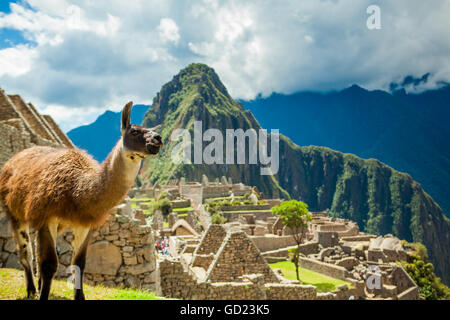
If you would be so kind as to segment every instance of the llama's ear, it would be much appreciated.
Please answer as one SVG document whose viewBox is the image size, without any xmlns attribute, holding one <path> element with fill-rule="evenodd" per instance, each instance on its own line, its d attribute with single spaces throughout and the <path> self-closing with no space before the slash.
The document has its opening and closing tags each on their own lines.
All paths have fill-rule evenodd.
<svg viewBox="0 0 450 320">
<path fill-rule="evenodd" d="M 156 132 L 161 126 L 161 124 L 158 125 L 152 128 L 150 128 L 150 130 Z"/>
<path fill-rule="evenodd" d="M 130 102 L 126 104 L 122 111 L 121 120 L 121 131 L 123 135 L 124 133 L 129 125 L 130 125 L 131 117 L 131 111 L 133 104 L 133 102 Z"/>
</svg>

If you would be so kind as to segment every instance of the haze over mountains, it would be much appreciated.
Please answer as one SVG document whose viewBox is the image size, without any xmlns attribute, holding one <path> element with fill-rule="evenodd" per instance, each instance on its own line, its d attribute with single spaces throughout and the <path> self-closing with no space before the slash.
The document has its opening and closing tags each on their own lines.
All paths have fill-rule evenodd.
<svg viewBox="0 0 450 320">
<path fill-rule="evenodd" d="M 251 185 L 255 185 L 268 196 L 301 199 L 309 205 L 310 210 L 330 210 L 331 215 L 350 219 L 357 222 L 361 230 L 377 234 L 391 233 L 402 239 L 424 243 L 428 248 L 431 261 L 444 282 L 449 283 L 450 269 L 449 253 L 450 247 L 450 223 L 436 203 L 410 175 L 399 172 L 375 159 L 364 160 L 353 155 L 339 152 L 357 149 L 366 152 L 393 153 L 389 161 L 418 165 L 432 157 L 442 157 L 440 171 L 448 170 L 448 151 L 441 153 L 439 148 L 447 142 L 439 136 L 446 135 L 446 128 L 434 122 L 426 115 L 420 116 L 420 99 L 409 102 L 410 98 L 379 91 L 370 92 L 355 86 L 339 92 L 327 94 L 305 93 L 289 96 L 275 95 L 266 99 L 240 103 L 233 100 L 213 69 L 201 64 L 193 64 L 184 69 L 162 88 L 153 101 L 152 106 L 144 116 L 143 125 L 149 127 L 162 124 L 161 132 L 165 146 L 154 160 L 144 162 L 139 178 L 142 183 L 147 181 L 164 183 L 173 178 L 184 177 L 188 180 L 200 180 L 203 173 L 212 178 L 224 175 Z M 299 147 L 285 136 L 280 136 L 280 170 L 276 176 L 260 176 L 260 165 L 236 165 L 214 164 L 210 165 L 174 164 L 171 160 L 171 153 L 177 142 L 169 142 L 170 133 L 176 128 L 186 128 L 192 132 L 194 121 L 202 120 L 203 129 L 216 128 L 223 132 L 227 129 L 260 129 L 257 118 L 266 129 L 274 128 L 304 145 L 313 144 L 300 140 L 309 136 L 319 145 L 338 145 L 342 148 L 338 152 L 325 147 Z M 69 132 L 69 136 L 80 147 L 82 142 Z M 120 135 L 118 113 L 116 135 Z M 430 170 L 436 166 L 431 164 L 423 167 Z M 95 137 L 97 130 L 93 130 L 89 138 Z"/>
</svg>

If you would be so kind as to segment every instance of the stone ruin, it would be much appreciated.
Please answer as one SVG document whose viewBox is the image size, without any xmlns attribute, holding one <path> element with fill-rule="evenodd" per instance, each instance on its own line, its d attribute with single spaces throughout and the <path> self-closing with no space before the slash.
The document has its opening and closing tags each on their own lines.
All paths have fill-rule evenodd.
<svg viewBox="0 0 450 320">
<path fill-rule="evenodd" d="M 179 238 L 171 257 L 163 257 L 158 261 L 160 278 L 158 294 L 183 299 L 297 299 L 329 299 L 330 294 L 318 294 L 316 288 L 310 285 L 302 285 L 297 281 L 288 280 L 273 271 L 261 254 L 259 250 L 245 232 L 238 230 L 226 230 L 220 225 L 210 225 L 200 240 L 196 240 L 191 237 Z"/>
<path fill-rule="evenodd" d="M 47 115 L 41 116 L 32 104 L 24 102 L 22 98 L 18 95 L 8 95 L 0 88 L 0 169 L 10 157 L 24 149 L 34 146 L 74 147 L 70 140 L 58 126 L 50 116 Z"/>
<path fill-rule="evenodd" d="M 115 287 L 131 287 L 152 290 L 156 290 L 157 274 L 154 241 L 150 220 L 144 220 L 139 211 L 123 212 L 119 206 L 111 211 L 108 219 L 102 227 L 94 231 L 90 245 L 88 249 L 85 272 L 85 282 L 92 285 L 100 285 Z M 66 249 L 66 253 L 60 252 L 60 266 L 57 274 L 63 278 L 67 277 L 66 269 L 69 265 L 72 252 L 70 242 L 73 237 L 69 231 L 58 238 L 58 247 Z"/>
<path fill-rule="evenodd" d="M 408 260 L 408 256 L 403 248 L 399 239 L 389 235 L 381 237 L 360 232 L 357 224 L 349 220 L 329 217 L 327 212 L 311 212 L 313 217 L 309 225 L 304 241 L 300 246 L 300 266 L 331 277 L 345 281 L 351 284 L 353 288 L 341 288 L 333 292 L 334 298 L 345 299 L 351 297 L 358 299 L 418 299 L 418 288 L 404 269 L 394 263 L 398 260 Z M 235 221 L 224 225 L 227 230 L 237 229 L 245 232 L 258 248 L 266 260 L 270 262 L 284 261 L 288 259 L 290 249 L 296 248 L 296 244 L 292 236 L 292 231 L 284 226 L 278 217 L 270 217 L 264 220 L 256 220 L 256 214 L 242 215 Z M 367 290 L 366 285 L 367 279 L 375 267 L 380 271 L 375 274 L 380 278 L 381 285 L 379 290 Z"/>
</svg>

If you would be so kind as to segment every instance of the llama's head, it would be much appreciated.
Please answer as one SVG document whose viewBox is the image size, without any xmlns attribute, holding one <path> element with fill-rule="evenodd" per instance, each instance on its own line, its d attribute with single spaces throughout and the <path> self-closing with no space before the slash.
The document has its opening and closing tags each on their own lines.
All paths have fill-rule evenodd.
<svg viewBox="0 0 450 320">
<path fill-rule="evenodd" d="M 137 159 L 139 160 L 153 154 L 157 154 L 162 144 L 162 139 L 160 135 L 154 131 L 156 128 L 151 129 L 130 123 L 131 116 L 130 116 L 133 103 L 129 102 L 122 110 L 121 123 L 121 130 L 124 148 L 131 159 Z"/>
</svg>

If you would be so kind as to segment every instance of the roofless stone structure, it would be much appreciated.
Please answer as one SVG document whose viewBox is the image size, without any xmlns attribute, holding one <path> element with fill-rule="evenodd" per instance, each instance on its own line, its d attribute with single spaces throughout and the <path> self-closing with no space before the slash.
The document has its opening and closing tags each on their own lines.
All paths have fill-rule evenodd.
<svg viewBox="0 0 450 320">
<path fill-rule="evenodd" d="M 39 114 L 33 105 L 25 102 L 19 95 L 8 95 L 0 88 L 0 167 L 13 155 L 22 150 L 36 145 L 60 147 L 74 147 L 71 141 L 58 126 L 51 117 L 47 115 L 43 116 Z"/>
</svg>

